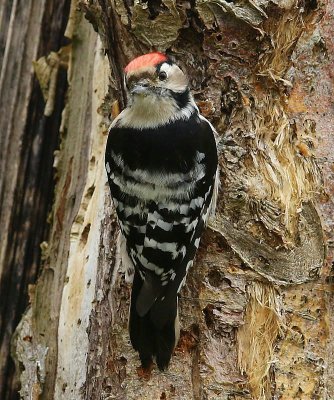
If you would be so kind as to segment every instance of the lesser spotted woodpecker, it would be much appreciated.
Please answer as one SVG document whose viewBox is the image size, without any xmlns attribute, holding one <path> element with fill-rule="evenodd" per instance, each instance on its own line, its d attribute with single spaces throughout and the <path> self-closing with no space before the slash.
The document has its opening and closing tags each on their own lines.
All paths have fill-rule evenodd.
<svg viewBox="0 0 334 400">
<path fill-rule="evenodd" d="M 217 175 L 217 152 L 214 128 L 200 113 L 191 95 L 186 76 L 181 69 L 164 54 L 156 52 L 137 57 L 125 67 L 125 82 L 128 93 L 128 105 L 114 120 L 109 131 L 105 159 L 108 180 L 121 231 L 122 263 L 134 271 L 131 299 L 129 323 L 130 338 L 134 349 L 139 352 L 142 365 L 145 369 L 155 360 L 160 370 L 166 369 L 179 336 L 178 303 L 178 293 L 185 280 L 188 269 L 192 265 L 206 221 L 214 202 L 215 183 Z"/>
</svg>

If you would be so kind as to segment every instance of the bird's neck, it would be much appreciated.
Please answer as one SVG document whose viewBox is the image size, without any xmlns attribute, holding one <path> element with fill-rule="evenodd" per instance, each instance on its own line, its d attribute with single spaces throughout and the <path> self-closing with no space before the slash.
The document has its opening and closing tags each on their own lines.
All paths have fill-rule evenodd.
<svg viewBox="0 0 334 400">
<path fill-rule="evenodd" d="M 155 128 L 179 120 L 188 120 L 194 113 L 198 113 L 197 107 L 190 93 L 183 105 L 179 105 L 174 98 L 159 96 L 139 96 L 132 101 L 130 106 L 123 110 L 115 122 L 118 127 L 127 127 L 139 129 Z"/>
</svg>

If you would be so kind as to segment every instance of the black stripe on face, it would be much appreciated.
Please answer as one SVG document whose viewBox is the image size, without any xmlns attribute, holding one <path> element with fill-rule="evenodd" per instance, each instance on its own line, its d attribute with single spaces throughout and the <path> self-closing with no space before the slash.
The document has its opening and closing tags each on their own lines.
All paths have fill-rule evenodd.
<svg viewBox="0 0 334 400">
<path fill-rule="evenodd" d="M 189 104 L 190 100 L 190 93 L 189 89 L 187 89 L 183 92 L 175 92 L 171 90 L 169 90 L 170 95 L 175 101 L 179 109 L 183 109 Z"/>
</svg>

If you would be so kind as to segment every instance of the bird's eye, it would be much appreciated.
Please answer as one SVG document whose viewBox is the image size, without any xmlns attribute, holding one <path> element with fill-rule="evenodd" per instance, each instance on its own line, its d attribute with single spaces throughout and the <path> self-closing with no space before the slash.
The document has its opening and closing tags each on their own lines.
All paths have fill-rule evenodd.
<svg viewBox="0 0 334 400">
<path fill-rule="evenodd" d="M 162 71 L 160 71 L 158 76 L 160 81 L 163 81 L 167 79 L 167 75 L 166 72 Z"/>
</svg>

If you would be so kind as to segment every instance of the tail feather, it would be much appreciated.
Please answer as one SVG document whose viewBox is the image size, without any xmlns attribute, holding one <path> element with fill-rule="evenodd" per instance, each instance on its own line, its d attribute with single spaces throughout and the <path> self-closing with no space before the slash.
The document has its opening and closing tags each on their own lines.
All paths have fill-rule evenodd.
<svg viewBox="0 0 334 400">
<path fill-rule="evenodd" d="M 163 370 L 167 369 L 173 352 L 178 340 L 179 336 L 179 332 L 178 315 L 177 315 L 175 320 L 171 322 L 166 325 L 163 329 L 155 331 L 157 332 L 155 337 L 156 343 L 156 361 L 159 369 Z"/>
<path fill-rule="evenodd" d="M 136 304 L 137 298 L 141 288 L 142 284 L 142 280 L 138 272 L 136 270 L 133 282 L 131 297 L 129 325 L 130 340 L 134 349 L 139 352 L 140 357 L 143 368 L 148 368 L 152 362 L 152 358 L 155 353 L 155 342 L 154 327 L 148 315 L 142 317 L 138 315 Z"/>
<path fill-rule="evenodd" d="M 138 295 L 140 292 L 143 282 L 138 272 L 136 272 L 134 277 L 131 298 L 129 325 L 130 337 L 133 348 L 138 352 L 143 368 L 149 367 L 155 356 L 159 370 L 163 370 L 167 369 L 179 335 L 179 329 L 177 307 L 177 299 L 176 295 L 172 296 L 167 296 L 162 301 L 159 297 L 153 306 L 144 316 L 139 316 L 136 305 Z M 165 310 L 168 311 L 167 315 L 161 315 Z M 165 306 L 164 300 L 168 303 L 168 307 Z"/>
<path fill-rule="evenodd" d="M 164 370 L 167 369 L 169 363 L 174 349 L 179 339 L 179 329 L 178 306 L 177 295 L 171 292 L 162 299 L 158 299 L 150 311 L 151 322 L 152 321 L 156 329 L 156 361 L 160 370 Z"/>
</svg>

